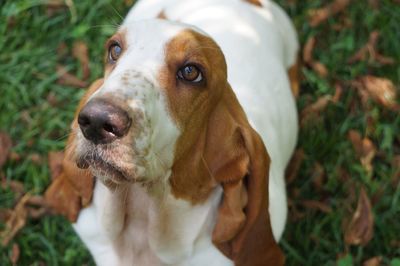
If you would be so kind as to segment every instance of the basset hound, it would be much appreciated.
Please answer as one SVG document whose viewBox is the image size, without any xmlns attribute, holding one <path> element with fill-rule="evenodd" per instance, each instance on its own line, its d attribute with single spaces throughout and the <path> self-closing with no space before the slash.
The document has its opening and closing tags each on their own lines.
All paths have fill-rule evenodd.
<svg viewBox="0 0 400 266">
<path fill-rule="evenodd" d="M 62 174 L 52 182 L 45 195 L 55 210 L 68 217 L 76 231 L 90 251 L 97 265 L 247 266 L 270 265 L 284 265 L 284 255 L 277 244 L 283 233 L 287 212 L 284 171 L 294 149 L 297 138 L 297 111 L 288 73 L 296 64 L 298 45 L 295 30 L 286 14 L 274 3 L 267 0 L 141 0 L 134 6 L 116 33 L 106 43 L 105 68 L 104 77 L 92 84 L 78 107 L 66 149 Z"/>
</svg>

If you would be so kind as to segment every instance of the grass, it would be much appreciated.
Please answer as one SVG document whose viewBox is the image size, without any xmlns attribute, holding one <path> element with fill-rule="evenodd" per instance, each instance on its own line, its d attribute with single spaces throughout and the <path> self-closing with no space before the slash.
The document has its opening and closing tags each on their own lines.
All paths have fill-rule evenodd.
<svg viewBox="0 0 400 266">
<path fill-rule="evenodd" d="M 393 157 L 400 154 L 400 116 L 373 102 L 367 110 L 360 104 L 357 92 L 347 84 L 361 75 L 369 74 L 388 78 L 398 85 L 400 80 L 400 32 L 398 28 L 400 21 L 400 5 L 388 0 L 381 0 L 379 10 L 371 9 L 366 1 L 353 1 L 343 14 L 332 18 L 319 27 L 312 28 L 307 21 L 309 9 L 320 7 L 329 2 L 325 0 L 307 1 L 288 1 L 280 0 L 280 4 L 287 10 L 296 25 L 302 45 L 311 36 L 317 36 L 317 44 L 313 56 L 326 65 L 329 71 L 328 77 L 322 78 L 306 67 L 302 68 L 303 80 L 298 105 L 300 110 L 323 95 L 335 93 L 334 82 L 343 82 L 344 93 L 340 101 L 327 107 L 321 115 L 301 129 L 298 146 L 304 150 L 305 157 L 297 177 L 288 187 L 289 195 L 296 206 L 304 199 L 309 199 L 327 202 L 332 209 L 331 213 L 323 213 L 311 208 L 301 208 L 302 218 L 296 218 L 293 209 L 281 244 L 287 257 L 287 265 L 360 265 L 369 257 L 382 256 L 382 265 L 400 265 L 400 185 L 393 186 L 392 177 L 395 171 L 392 166 Z M 98 1 L 74 1 L 74 9 L 62 9 L 49 17 L 45 1 L 38 0 L 2 0 L 0 14 L 0 130 L 9 133 L 13 140 L 13 152 L 19 155 L 20 159 L 10 159 L 1 170 L 6 178 L 24 182 L 25 190 L 37 194 L 43 193 L 49 182 L 47 155 L 50 150 L 62 150 L 74 109 L 84 91 L 57 84 L 56 65 L 63 64 L 73 73 L 81 74 L 80 65 L 72 58 L 70 50 L 74 41 L 81 40 L 89 45 L 91 74 L 90 81 L 102 75 L 103 43 L 113 32 L 129 9 L 123 1 L 102 0 Z M 22 251 L 17 265 L 93 265 L 92 259 L 68 223 L 63 218 L 47 216 L 39 220 L 30 220 L 8 246 L 0 248 L 0 265 L 11 265 L 10 258 L 13 243 L 17 243 Z M 375 217 L 374 238 L 364 247 L 346 246 L 343 239 L 343 224 L 350 219 L 361 186 L 365 187 L 368 195 L 372 198 L 380 189 L 384 194 L 372 205 Z M 367 42 L 369 33 L 377 29 L 381 34 L 378 47 L 382 53 L 395 59 L 397 64 L 389 66 L 359 62 L 351 65 L 347 63 L 348 58 Z M 378 149 L 378 154 L 374 160 L 372 173 L 368 173 L 357 158 L 347 135 L 349 129 L 355 129 L 371 139 Z M 7 188 L 0 188 L 0 208 L 11 208 L 14 203 L 14 194 Z M 321 187 L 315 188 L 315 162 L 322 164 L 325 174 L 325 180 Z M 343 17 L 349 18 L 352 25 L 339 31 L 332 30 L 334 26 L 342 21 Z M 56 49 L 64 42 L 69 50 L 65 56 L 59 56 Z M 375 130 L 369 130 L 369 119 L 375 122 Z M 346 171 L 348 178 L 343 178 Z"/>
</svg>

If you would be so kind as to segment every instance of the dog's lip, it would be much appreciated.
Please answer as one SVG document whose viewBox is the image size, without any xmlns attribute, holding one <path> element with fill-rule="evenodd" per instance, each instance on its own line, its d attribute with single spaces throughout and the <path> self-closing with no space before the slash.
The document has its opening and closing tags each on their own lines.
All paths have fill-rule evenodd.
<svg viewBox="0 0 400 266">
<path fill-rule="evenodd" d="M 127 176 L 123 171 L 113 164 L 105 160 L 99 156 L 91 156 L 90 158 L 88 157 L 82 157 L 77 160 L 76 163 L 77 167 L 83 169 L 87 169 L 91 167 L 95 170 L 101 170 L 108 174 L 107 178 L 108 177 L 117 183 L 127 182 L 130 180 Z"/>
</svg>

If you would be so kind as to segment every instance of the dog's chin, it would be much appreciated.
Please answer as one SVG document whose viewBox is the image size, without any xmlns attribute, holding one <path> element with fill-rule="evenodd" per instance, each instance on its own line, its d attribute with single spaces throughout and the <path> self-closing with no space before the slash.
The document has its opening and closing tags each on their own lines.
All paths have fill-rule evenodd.
<svg viewBox="0 0 400 266">
<path fill-rule="evenodd" d="M 89 169 L 92 174 L 103 182 L 109 184 L 107 183 L 112 183 L 116 185 L 120 185 L 135 182 L 136 177 L 131 177 L 126 171 L 117 166 L 117 164 L 107 161 L 99 157 L 95 158 L 79 158 L 76 163 L 79 168 L 84 169 Z"/>
</svg>

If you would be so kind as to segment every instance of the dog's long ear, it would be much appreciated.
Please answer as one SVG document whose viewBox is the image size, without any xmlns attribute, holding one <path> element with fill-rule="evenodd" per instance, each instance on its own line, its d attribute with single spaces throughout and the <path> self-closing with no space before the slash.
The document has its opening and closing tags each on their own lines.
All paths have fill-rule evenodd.
<svg viewBox="0 0 400 266">
<path fill-rule="evenodd" d="M 284 256 L 273 237 L 268 208 L 268 180 L 270 160 L 262 140 L 249 124 L 245 115 L 232 91 L 228 90 L 211 115 L 207 139 L 206 158 L 210 171 L 214 178 L 223 188 L 223 197 L 218 212 L 217 220 L 213 233 L 213 242 L 223 253 L 234 261 L 236 266 L 284 265 Z"/>
<path fill-rule="evenodd" d="M 86 103 L 88 99 L 96 90 L 100 88 L 103 83 L 103 79 L 100 79 L 93 82 L 81 100 L 75 114 L 75 118 L 72 124 L 72 131 L 68 139 L 63 161 L 61 174 L 50 184 L 45 193 L 46 202 L 49 204 L 56 213 L 66 216 L 71 222 L 76 222 L 80 209 L 86 206 L 91 202 L 94 185 L 94 179 L 88 170 L 79 169 L 76 165 L 74 152 L 75 152 L 76 145 L 75 132 L 78 126 L 76 118 L 84 104 Z"/>
</svg>

